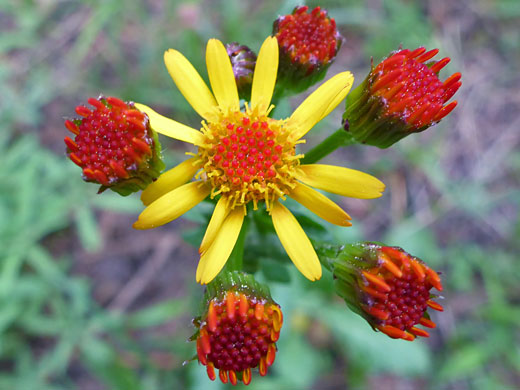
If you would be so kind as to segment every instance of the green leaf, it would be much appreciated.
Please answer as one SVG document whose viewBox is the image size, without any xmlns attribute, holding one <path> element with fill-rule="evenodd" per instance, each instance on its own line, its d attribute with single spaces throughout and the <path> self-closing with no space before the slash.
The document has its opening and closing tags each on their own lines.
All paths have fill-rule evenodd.
<svg viewBox="0 0 520 390">
<path fill-rule="evenodd" d="M 262 272 L 266 280 L 270 282 L 289 283 L 291 279 L 288 271 L 286 266 L 284 265 L 266 258 L 262 258 L 258 260 L 261 267 Z"/>
<path fill-rule="evenodd" d="M 48 377 L 52 375 L 61 374 L 65 372 L 73 355 L 76 345 L 79 340 L 71 335 L 69 332 L 65 332 L 60 338 L 54 348 L 49 350 L 49 352 L 45 354 L 39 362 L 37 369 L 39 375 L 43 378 Z"/>
<path fill-rule="evenodd" d="M 376 333 L 365 320 L 348 310 L 347 306 L 327 305 L 322 303 L 320 308 L 314 315 L 330 327 L 333 337 L 340 342 L 345 353 L 353 359 L 368 361 L 366 369 L 370 372 L 389 372 L 400 375 L 415 375 L 427 373 L 431 363 L 428 349 L 424 343 L 419 340 L 412 342 L 392 339 L 380 332 Z"/>
<path fill-rule="evenodd" d="M 470 375 L 475 372 L 480 372 L 484 364 L 488 358 L 488 353 L 482 345 L 478 344 L 471 344 L 460 347 L 452 352 L 452 354 L 447 357 L 439 374 L 440 378 L 447 380 L 451 380 L 464 377 Z"/>
<path fill-rule="evenodd" d="M 79 237 L 81 242 L 83 246 L 87 251 L 94 252 L 100 249 L 102 245 L 102 241 L 96 220 L 93 211 L 89 208 L 85 206 L 80 206 L 76 211 L 76 224 Z"/>
<path fill-rule="evenodd" d="M 91 369 L 96 375 L 104 379 L 108 384 L 110 389 L 117 390 L 142 390 L 136 371 L 132 368 L 126 366 L 117 356 L 112 361 L 107 364 L 97 364 L 91 361 L 88 362 Z"/>
<path fill-rule="evenodd" d="M 19 274 L 21 268 L 23 264 L 23 259 L 22 254 L 15 254 L 7 256 L 1 259 L 0 266 L 0 298 L 7 299 L 10 295 L 15 287 Z"/>
<path fill-rule="evenodd" d="M 331 359 L 321 351 L 312 347 L 302 335 L 294 331 L 290 336 L 280 340 L 278 344 L 279 351 L 276 358 L 276 365 L 272 367 L 280 376 L 281 382 L 285 384 L 277 388 L 283 388 L 302 389 L 309 388 L 309 384 L 314 383 L 322 372 L 330 371 Z"/>
<path fill-rule="evenodd" d="M 206 225 L 199 224 L 199 225 L 193 228 L 186 228 L 181 231 L 181 236 L 184 241 L 196 248 L 200 246 L 206 230 Z"/>
<path fill-rule="evenodd" d="M 47 280 L 57 284 L 61 281 L 63 281 L 66 279 L 66 275 L 61 271 L 58 265 L 55 260 L 51 258 L 51 257 L 45 249 L 38 245 L 36 245 L 32 248 L 31 248 L 28 254 L 28 263 Z"/>
<path fill-rule="evenodd" d="M 131 196 L 124 197 L 110 191 L 105 191 L 104 193 L 94 197 L 91 204 L 100 209 L 123 213 L 129 213 L 131 214 L 140 212 L 143 208 L 138 196 L 135 195 Z"/>
<path fill-rule="evenodd" d="M 20 302 L 14 301 L 7 302 L 3 301 L 1 305 L 0 314 L 0 334 L 4 333 L 9 327 L 16 319 L 21 313 L 22 309 Z"/>
<path fill-rule="evenodd" d="M 129 315 L 127 321 L 127 325 L 131 328 L 145 328 L 160 325 L 176 318 L 184 313 L 186 308 L 185 305 L 185 301 L 175 299 L 171 299 L 138 311 Z"/>
<path fill-rule="evenodd" d="M 392 246 L 399 246 L 412 255 L 420 258 L 433 268 L 441 262 L 441 256 L 433 231 L 416 219 L 412 217 L 396 226 L 386 234 L 382 241 L 387 245 Z"/>
<path fill-rule="evenodd" d="M 108 365 L 110 361 L 114 359 L 114 352 L 110 345 L 106 340 L 100 339 L 92 335 L 87 335 L 81 342 L 80 347 L 82 352 L 85 359 L 89 360 L 91 364 L 98 365 Z"/>
</svg>

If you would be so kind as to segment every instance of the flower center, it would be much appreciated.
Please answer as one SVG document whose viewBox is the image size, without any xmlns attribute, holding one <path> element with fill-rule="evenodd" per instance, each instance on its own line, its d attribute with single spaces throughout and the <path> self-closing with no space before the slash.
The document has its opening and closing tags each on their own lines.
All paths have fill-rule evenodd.
<svg viewBox="0 0 520 390">
<path fill-rule="evenodd" d="M 229 197 L 229 206 L 233 208 L 253 201 L 256 210 L 258 201 L 265 200 L 268 210 L 271 203 L 288 192 L 294 187 L 294 172 L 299 162 L 300 155 L 295 155 L 295 149 L 294 142 L 289 140 L 287 131 L 283 127 L 283 122 L 246 110 L 246 112 L 235 112 L 223 117 L 220 121 L 206 124 L 202 130 L 206 137 L 206 143 L 198 149 L 203 163 L 203 170 L 212 186 L 212 198 L 220 193 Z"/>
<path fill-rule="evenodd" d="M 396 114 L 409 123 L 419 128 L 430 123 L 438 112 L 442 109 L 444 102 L 448 100 L 445 87 L 432 68 L 436 65 L 430 67 L 422 63 L 435 55 L 437 50 L 426 53 L 415 59 L 417 51 L 402 50 L 392 55 L 378 65 L 373 72 L 376 76 L 371 89 L 373 93 L 385 99 L 386 103 L 385 113 L 389 115 Z M 440 60 L 437 64 L 442 63 L 443 67 L 447 61 Z"/>
<path fill-rule="evenodd" d="M 328 17 L 326 11 L 322 10 L 318 7 L 314 8 L 311 13 L 307 13 L 308 6 L 302 6 L 296 8 L 293 14 L 284 16 L 278 23 L 278 32 L 276 35 L 280 48 L 285 52 L 289 54 L 293 62 L 298 62 L 302 64 L 309 62 L 318 62 L 321 64 L 326 64 L 335 56 L 337 47 L 337 36 L 336 25 L 334 19 Z"/>
</svg>

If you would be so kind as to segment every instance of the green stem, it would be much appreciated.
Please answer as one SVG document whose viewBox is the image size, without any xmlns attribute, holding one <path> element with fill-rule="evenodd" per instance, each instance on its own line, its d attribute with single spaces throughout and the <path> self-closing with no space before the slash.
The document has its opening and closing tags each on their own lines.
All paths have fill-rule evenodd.
<svg viewBox="0 0 520 390">
<path fill-rule="evenodd" d="M 340 147 L 348 146 L 356 143 L 356 141 L 351 134 L 341 127 L 328 137 L 319 144 L 306 153 L 302 161 L 303 164 L 311 164 L 316 162 L 328 155 Z"/>
<path fill-rule="evenodd" d="M 233 250 L 228 259 L 225 266 L 225 270 L 230 272 L 233 271 L 242 271 L 243 267 L 243 260 L 244 254 L 245 240 L 247 233 L 249 221 L 249 217 L 245 215 L 243 224 Z"/>
</svg>

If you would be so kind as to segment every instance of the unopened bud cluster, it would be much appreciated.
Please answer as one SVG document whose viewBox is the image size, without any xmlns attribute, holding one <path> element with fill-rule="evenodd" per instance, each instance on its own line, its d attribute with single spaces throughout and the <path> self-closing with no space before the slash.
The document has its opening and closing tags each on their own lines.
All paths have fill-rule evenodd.
<svg viewBox="0 0 520 390">
<path fill-rule="evenodd" d="M 197 196 L 227 199 L 226 213 L 230 213 L 252 201 L 254 210 L 264 201 L 270 213 L 285 194 L 295 194 L 293 179 L 303 170 L 295 139 L 291 127 L 321 120 L 346 95 L 334 91 L 334 104 L 326 100 L 323 108 L 306 117 L 300 110 L 287 121 L 277 121 L 268 116 L 273 106 L 261 110 L 254 105 L 248 106 L 258 56 L 248 47 L 235 42 L 227 44 L 224 53 L 220 41 L 219 48 L 227 65 L 226 51 L 230 60 L 238 92 L 245 110 L 241 111 L 233 85 L 229 96 L 225 96 L 224 86 L 218 85 L 213 96 L 199 76 L 190 66 L 186 76 L 201 96 L 211 103 L 203 113 L 218 119 L 203 121 L 201 133 L 189 129 L 203 140 L 195 143 L 199 150 L 195 164 L 191 159 L 188 175 L 174 168 L 142 194 L 144 202 L 159 218 L 175 197 L 154 197 L 157 193 L 174 192 L 180 188 L 169 189 L 167 181 L 187 182 L 192 177 L 204 179 L 190 184 L 203 189 Z M 440 51 L 421 48 L 398 50 L 372 68 L 362 83 L 348 95 L 341 129 L 316 147 L 314 162 L 339 147 L 355 142 L 386 148 L 410 134 L 423 131 L 448 115 L 457 105 L 456 101 L 448 102 L 461 86 L 461 73 L 456 73 L 441 82 L 439 73 L 451 59 L 431 60 Z M 427 330 L 417 327 L 436 328 L 427 310 L 444 310 L 430 290 L 443 291 L 439 274 L 401 248 L 367 242 L 335 247 L 324 244 L 315 248 L 323 265 L 333 273 L 336 291 L 353 311 L 363 317 L 373 328 L 393 338 L 411 341 L 418 337 L 430 337 Z M 193 359 L 205 366 L 209 379 L 237 385 L 239 380 L 248 386 L 256 369 L 263 377 L 275 360 L 283 319 L 281 308 L 272 298 L 267 287 L 255 281 L 252 275 L 221 267 L 208 279 L 200 316 L 193 319 L 197 355 Z M 149 117 L 132 103 L 113 97 L 88 98 L 89 107 L 82 105 L 76 107 L 78 118 L 65 121 L 65 126 L 75 137 L 64 137 L 68 157 L 81 168 L 83 180 L 101 185 L 99 193 L 108 188 L 122 195 L 142 190 L 155 181 L 164 167 L 160 156 L 161 146 L 149 122 Z M 320 7 L 297 6 L 291 14 L 281 16 L 273 23 L 273 36 L 266 40 L 271 46 L 271 58 L 265 63 L 261 48 L 258 70 L 266 63 L 273 71 L 263 91 L 276 104 L 281 97 L 304 91 L 323 78 L 336 57 L 343 40 L 333 19 Z M 187 130 L 174 121 L 165 118 L 161 125 L 172 127 L 172 132 Z M 230 98 L 234 110 L 214 106 L 214 96 L 218 102 Z M 228 224 L 232 217 L 219 215 L 222 209 L 213 213 L 212 221 L 221 218 Z M 157 130 L 167 135 L 168 131 L 155 124 L 154 112 L 150 109 L 149 114 Z M 185 61 L 177 53 L 169 58 L 173 61 Z M 154 222 L 134 227 L 154 227 Z M 212 85 L 222 82 L 210 77 Z M 335 79 L 326 85 L 340 85 Z M 137 104 L 144 111 L 148 107 Z"/>
</svg>

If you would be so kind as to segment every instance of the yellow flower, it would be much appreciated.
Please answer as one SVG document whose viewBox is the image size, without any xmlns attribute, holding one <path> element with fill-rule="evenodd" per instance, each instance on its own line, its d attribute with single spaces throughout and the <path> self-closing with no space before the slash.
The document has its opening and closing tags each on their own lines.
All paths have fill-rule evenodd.
<svg viewBox="0 0 520 390">
<path fill-rule="evenodd" d="M 135 229 L 153 228 L 170 222 L 192 208 L 208 196 L 212 198 L 220 195 L 199 250 L 201 256 L 195 279 L 202 284 L 208 284 L 223 268 L 237 240 L 246 212 L 246 204 L 252 201 L 255 210 L 259 202 L 264 202 L 272 218 L 275 229 L 281 242 L 294 264 L 302 274 L 312 281 L 321 278 L 321 265 L 310 241 L 293 215 L 280 201 L 288 195 L 328 222 L 343 226 L 350 226 L 350 216 L 325 196 L 311 187 L 346 196 L 366 199 L 380 197 L 385 185 L 370 175 L 348 168 L 316 164 L 300 165 L 299 160 L 304 156 L 295 152 L 295 145 L 304 142 L 301 138 L 318 122 L 331 112 L 347 96 L 354 78 L 350 72 L 343 72 L 329 79 L 307 98 L 287 120 L 276 120 L 268 116 L 278 68 L 278 44 L 276 38 L 268 37 L 261 46 L 254 73 L 250 103 L 241 111 L 233 70 L 224 45 L 219 40 L 210 39 L 207 45 L 206 62 L 213 94 L 195 69 L 180 52 L 170 49 L 164 56 L 167 69 L 178 88 L 197 113 L 204 118 L 200 131 L 160 115 L 147 106 L 136 104 L 137 108 L 148 114 L 151 126 L 156 132 L 198 146 L 198 152 L 191 158 L 163 174 L 143 192 L 141 198 L 146 207 L 134 224 Z M 196 180 L 188 183 L 193 176 Z"/>
</svg>

